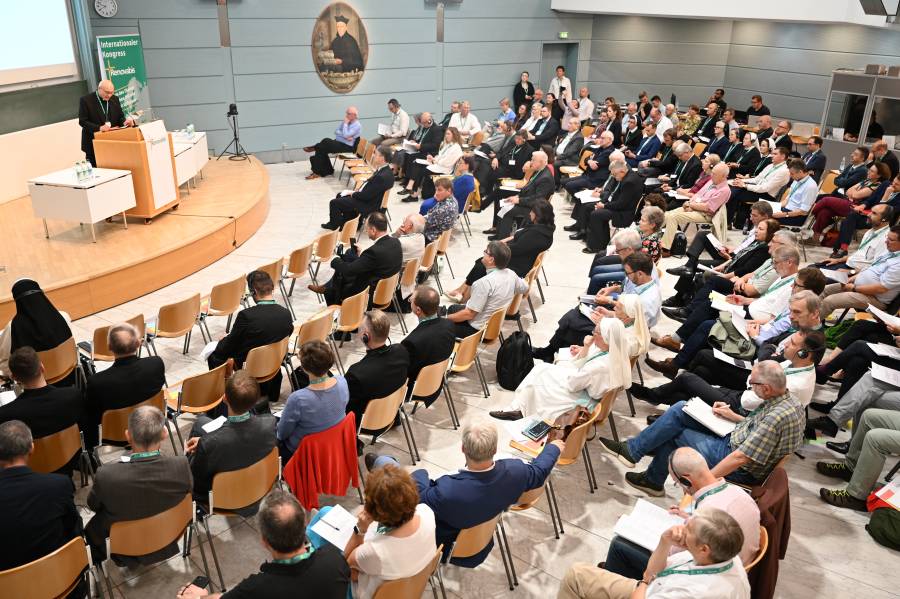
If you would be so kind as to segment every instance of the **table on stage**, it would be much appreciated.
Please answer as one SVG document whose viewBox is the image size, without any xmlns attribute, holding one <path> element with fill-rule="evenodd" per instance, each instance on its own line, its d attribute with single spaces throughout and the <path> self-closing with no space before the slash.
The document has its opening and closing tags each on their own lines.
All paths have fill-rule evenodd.
<svg viewBox="0 0 900 599">
<path fill-rule="evenodd" d="M 125 211 L 134 207 L 136 203 L 132 175 L 130 171 L 125 170 L 101 168 L 94 169 L 92 177 L 79 181 L 73 168 L 54 172 L 31 180 L 28 182 L 34 215 L 43 219 L 46 238 L 50 237 L 47 219 L 69 220 L 81 223 L 90 223 L 92 241 L 96 243 L 94 224 L 121 212 L 126 230 L 127 222 Z"/>
</svg>

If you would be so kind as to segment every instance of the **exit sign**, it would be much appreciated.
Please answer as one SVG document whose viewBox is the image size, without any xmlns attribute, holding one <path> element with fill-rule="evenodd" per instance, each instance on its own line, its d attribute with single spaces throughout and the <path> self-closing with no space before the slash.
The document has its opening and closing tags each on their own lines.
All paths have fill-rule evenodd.
<svg viewBox="0 0 900 599">
<path fill-rule="evenodd" d="M 568 37 L 568 32 L 566 31 L 562 31 L 564 32 L 559 32 L 558 35 L 559 39 L 567 39 Z"/>
</svg>

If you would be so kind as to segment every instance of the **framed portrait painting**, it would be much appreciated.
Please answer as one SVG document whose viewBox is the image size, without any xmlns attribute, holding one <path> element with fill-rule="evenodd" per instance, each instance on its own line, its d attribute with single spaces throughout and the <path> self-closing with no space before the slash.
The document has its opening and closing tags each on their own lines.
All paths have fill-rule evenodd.
<svg viewBox="0 0 900 599">
<path fill-rule="evenodd" d="M 314 25 L 312 35 L 312 47 L 313 61 L 320 79 L 329 89 L 337 93 L 347 93 L 353 90 L 364 75 L 368 57 L 368 40 L 365 26 L 356 11 L 346 2 L 334 2 L 325 7 Z"/>
</svg>

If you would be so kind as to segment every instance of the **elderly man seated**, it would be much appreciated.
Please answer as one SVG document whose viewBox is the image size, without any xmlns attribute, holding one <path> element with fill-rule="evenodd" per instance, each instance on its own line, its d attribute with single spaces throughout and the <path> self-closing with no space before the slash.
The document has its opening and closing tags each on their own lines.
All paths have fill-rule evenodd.
<svg viewBox="0 0 900 599">
<path fill-rule="evenodd" d="M 888 251 L 873 261 L 871 265 L 848 279 L 847 283 L 837 283 L 826 286 L 824 291 L 823 318 L 827 318 L 836 309 L 854 308 L 856 310 L 865 310 L 871 305 L 881 309 L 886 308 L 900 294 L 900 226 L 895 226 L 890 229 L 885 241 Z"/>
<path fill-rule="evenodd" d="M 626 472 L 626 483 L 652 496 L 661 497 L 665 495 L 664 485 L 669 457 L 677 447 L 693 447 L 702 454 L 709 464 L 714 464 L 712 474 L 717 477 L 725 477 L 735 482 L 754 484 L 761 483 L 782 458 L 797 450 L 802 444 L 805 414 L 803 407 L 787 390 L 785 373 L 781 365 L 773 361 L 763 361 L 753 367 L 749 382 L 753 391 L 762 401 L 761 406 L 745 417 L 737 414 L 725 403 L 717 402 L 712 409 L 717 416 L 736 423 L 734 430 L 722 437 L 712 432 L 684 411 L 686 402 L 678 402 L 638 435 L 624 442 L 599 437 L 603 447 L 630 468 L 634 468 L 638 461 L 647 454 L 654 453 L 648 470 L 638 473 Z"/>
<path fill-rule="evenodd" d="M 711 223 L 714 215 L 730 198 L 730 189 L 727 183 L 729 168 L 725 163 L 718 163 L 712 168 L 710 180 L 695 194 L 680 207 L 674 210 L 667 211 L 665 217 L 664 233 L 659 243 L 665 251 L 669 251 L 676 234 L 680 227 L 689 223 Z"/>
</svg>

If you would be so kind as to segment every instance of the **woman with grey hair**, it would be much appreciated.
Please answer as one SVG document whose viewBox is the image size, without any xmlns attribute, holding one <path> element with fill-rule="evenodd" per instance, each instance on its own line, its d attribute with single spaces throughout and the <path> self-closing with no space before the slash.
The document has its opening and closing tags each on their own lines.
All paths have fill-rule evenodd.
<svg viewBox="0 0 900 599">
<path fill-rule="evenodd" d="M 591 270 L 587 293 L 594 294 L 609 284 L 621 282 L 626 278 L 622 261 L 632 251 L 641 251 L 649 255 L 654 262 L 658 262 L 660 255 L 660 248 L 659 241 L 662 235 L 662 226 L 665 216 L 664 211 L 655 206 L 645 206 L 641 211 L 641 218 L 636 228 L 626 229 L 617 233 L 612 240 L 616 252 L 597 261 Z M 631 251 L 622 252 L 625 246 L 630 247 Z"/>
</svg>

